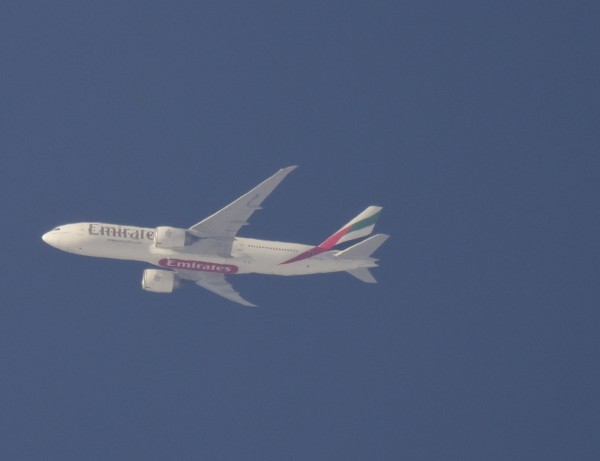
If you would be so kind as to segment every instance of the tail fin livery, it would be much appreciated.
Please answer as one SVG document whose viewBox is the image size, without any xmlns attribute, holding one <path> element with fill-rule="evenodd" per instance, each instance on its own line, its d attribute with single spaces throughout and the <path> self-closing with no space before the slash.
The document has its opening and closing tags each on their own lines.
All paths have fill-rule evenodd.
<svg viewBox="0 0 600 461">
<path fill-rule="evenodd" d="M 383 207 L 375 206 L 369 206 L 357 216 L 329 237 L 319 245 L 289 260 L 280 264 L 287 264 L 309 258 L 329 250 L 341 243 L 364 237 L 370 234 L 373 230 L 378 217 Z"/>
<path fill-rule="evenodd" d="M 369 235 L 373 230 L 382 208 L 377 206 L 370 206 L 319 245 L 319 247 L 324 248 L 328 250 L 341 243 L 363 237 Z"/>
</svg>

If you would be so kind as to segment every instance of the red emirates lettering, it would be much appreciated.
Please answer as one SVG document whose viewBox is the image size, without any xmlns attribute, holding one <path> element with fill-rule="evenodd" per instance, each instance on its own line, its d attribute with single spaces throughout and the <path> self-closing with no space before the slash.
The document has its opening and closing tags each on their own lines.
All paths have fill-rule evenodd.
<svg viewBox="0 0 600 461">
<path fill-rule="evenodd" d="M 226 274 L 233 274 L 238 272 L 239 268 L 235 265 L 221 264 L 217 264 L 208 262 L 192 260 L 186 260 L 167 258 L 159 260 L 159 266 L 179 270 L 214 272 Z"/>
</svg>

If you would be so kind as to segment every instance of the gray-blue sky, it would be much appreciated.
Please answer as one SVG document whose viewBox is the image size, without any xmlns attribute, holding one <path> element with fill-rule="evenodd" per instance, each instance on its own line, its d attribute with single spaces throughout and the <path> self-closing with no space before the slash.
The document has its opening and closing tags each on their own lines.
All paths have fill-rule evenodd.
<svg viewBox="0 0 600 461">
<path fill-rule="evenodd" d="M 5 459 L 595 459 L 599 457 L 598 223 L 598 8 L 594 3 L 476 2 L 313 2 L 297 5 L 274 2 L 95 2 L 4 2 L 1 15 L 2 166 L 1 196 L 5 232 L 0 341 L 2 372 L 1 453 Z M 393 235 L 380 251 L 379 286 L 368 286 L 344 274 L 298 278 L 242 276 L 233 280 L 238 290 L 262 307 L 248 311 L 191 285 L 169 297 L 147 294 L 139 288 L 143 264 L 77 257 L 46 247 L 38 237 L 57 224 L 91 220 L 148 226 L 162 225 L 189 226 L 226 204 L 281 167 L 299 164 L 242 233 L 246 235 L 316 244 L 371 203 L 385 207 L 377 229 Z"/>
</svg>

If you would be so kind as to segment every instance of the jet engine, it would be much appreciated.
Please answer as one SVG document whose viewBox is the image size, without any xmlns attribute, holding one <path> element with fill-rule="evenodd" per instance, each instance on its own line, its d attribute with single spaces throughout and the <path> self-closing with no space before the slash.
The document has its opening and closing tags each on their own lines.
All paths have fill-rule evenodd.
<svg viewBox="0 0 600 461">
<path fill-rule="evenodd" d="M 154 243 L 157 248 L 170 249 L 179 249 L 184 247 L 186 243 L 186 231 L 182 229 L 164 226 L 156 227 L 154 239 Z"/>
<path fill-rule="evenodd" d="M 143 274 L 142 283 L 142 287 L 144 290 L 156 293 L 171 293 L 172 291 L 180 286 L 180 280 L 177 278 L 175 273 L 171 271 L 152 269 L 146 269 Z"/>
</svg>

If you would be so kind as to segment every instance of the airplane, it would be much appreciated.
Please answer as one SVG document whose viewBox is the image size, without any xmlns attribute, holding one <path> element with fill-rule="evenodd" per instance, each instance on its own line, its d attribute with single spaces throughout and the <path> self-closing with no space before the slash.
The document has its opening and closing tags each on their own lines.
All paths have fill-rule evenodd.
<svg viewBox="0 0 600 461">
<path fill-rule="evenodd" d="M 183 281 L 190 281 L 233 302 L 246 306 L 255 306 L 240 295 L 227 280 L 225 276 L 253 273 L 289 276 L 345 271 L 366 283 L 377 283 L 369 269 L 377 266 L 376 259 L 371 256 L 390 236 L 383 234 L 376 234 L 342 250 L 335 249 L 339 244 L 368 236 L 373 229 L 383 207 L 370 206 L 317 246 L 255 239 L 236 236 L 241 227 L 247 225 L 251 214 L 260 209 L 263 201 L 296 166 L 282 169 L 227 206 L 187 229 L 164 226 L 147 228 L 125 225 L 87 222 L 62 225 L 44 234 L 41 239 L 49 245 L 66 252 L 87 256 L 146 262 L 162 269 L 145 269 L 142 279 L 142 289 L 156 293 L 170 293 L 181 286 Z"/>
</svg>

